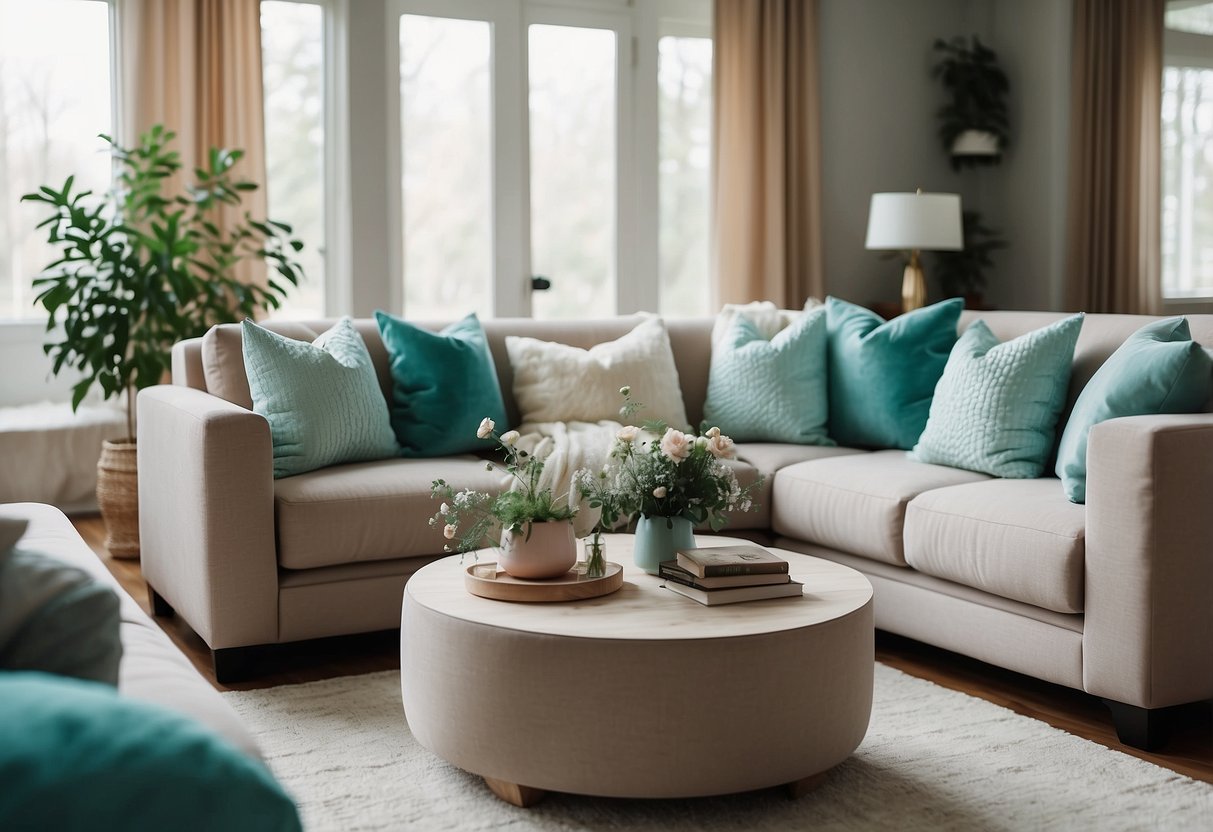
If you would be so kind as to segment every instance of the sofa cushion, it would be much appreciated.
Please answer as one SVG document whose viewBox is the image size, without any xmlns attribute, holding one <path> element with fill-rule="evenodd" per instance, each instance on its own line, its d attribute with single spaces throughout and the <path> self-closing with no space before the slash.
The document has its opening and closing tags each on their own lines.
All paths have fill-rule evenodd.
<svg viewBox="0 0 1213 832">
<path fill-rule="evenodd" d="M 689 424 L 679 382 L 679 377 L 666 327 L 660 317 L 643 320 L 632 330 L 616 340 L 596 345 L 587 350 L 565 344 L 524 337 L 506 336 L 505 343 L 513 373 L 513 393 L 520 412 L 519 423 L 619 421 L 623 399 L 618 390 L 630 386 L 633 400 L 645 406 L 634 417 L 639 421 L 662 420 L 671 426 L 684 430 Z"/>
<path fill-rule="evenodd" d="M 795 464 L 779 470 L 774 479 L 772 501 L 772 529 L 778 534 L 839 549 L 854 554 L 899 565 L 906 565 L 902 539 L 905 510 L 908 503 L 923 492 L 942 487 L 985 480 L 984 474 L 909 460 L 905 451 L 887 450 L 825 458 Z"/>
<path fill-rule="evenodd" d="M 1054 445 L 1057 422 L 1065 401 L 1070 368 L 1084 316 L 1079 314 L 1002 343 L 981 320 L 973 323 L 956 342 L 935 392 L 927 425 L 912 454 L 919 461 L 958 467 L 1004 477 L 1032 478 L 1041 476 Z"/>
<path fill-rule="evenodd" d="M 108 686 L 36 673 L 0 673 L 0 768 L 5 784 L 0 791 L 0 828 L 11 830 L 60 829 L 198 830 L 249 829 L 284 832 L 302 829 L 294 802 L 263 765 L 242 753 L 199 724 L 171 711 L 122 697 Z"/>
<path fill-rule="evenodd" d="M 349 318 L 344 318 L 310 344 L 275 334 L 248 320 L 243 323 L 242 340 L 245 364 L 255 411 L 269 421 L 273 448 L 273 473 L 275 478 L 290 476 L 337 463 L 379 459 L 397 454 L 399 450 L 368 349 Z"/>
<path fill-rule="evenodd" d="M 508 428 L 501 390 L 484 331 L 476 315 L 472 314 L 436 333 L 384 312 L 376 311 L 375 315 L 383 342 L 389 354 L 393 383 L 391 406 L 391 424 L 401 448 L 401 455 L 408 457 L 437 457 L 486 450 L 492 446 L 477 437 L 477 428 L 485 417 L 492 419 L 502 433 Z"/>
<path fill-rule="evenodd" d="M 728 513 L 729 523 L 721 532 L 727 534 L 733 530 L 768 530 L 771 526 L 772 492 L 775 472 L 786 466 L 813 459 L 863 453 L 859 450 L 832 446 L 821 446 L 779 443 L 741 443 L 735 446 L 737 458 L 728 462 L 734 468 L 741 486 L 746 487 L 760 476 L 764 478 L 763 482 L 750 493 L 753 504 L 751 511 L 743 513 L 735 511 Z"/>
<path fill-rule="evenodd" d="M 1207 350 L 1192 340 L 1187 320 L 1181 316 L 1150 322 L 1128 338 L 1098 370 L 1080 394 L 1061 437 L 1055 471 L 1061 479 L 1067 497 L 1073 502 L 1084 503 L 1086 490 L 1086 456 L 1088 437 L 1091 427 L 1100 422 L 1124 416 L 1200 412 L 1209 400 L 1213 363 Z"/>
<path fill-rule="evenodd" d="M 275 501 L 279 564 L 288 569 L 306 569 L 363 561 L 429 555 L 443 551 L 442 529 L 428 524 L 440 505 L 429 496 L 432 480 L 442 478 L 457 490 L 472 489 L 498 493 L 508 484 L 498 472 L 486 470 L 486 462 L 471 455 L 441 459 L 394 459 L 337 466 L 275 481 Z"/>
<path fill-rule="evenodd" d="M 907 507 L 904 532 L 905 558 L 918 571 L 1015 600 L 1063 613 L 1078 613 L 1083 611 L 1085 537 L 1085 509 L 1068 501 L 1055 478 L 1027 480 L 1000 479 L 936 489 L 919 494 Z"/>
<path fill-rule="evenodd" d="M 840 444 L 864 447 L 909 449 L 916 443 L 926 424 L 934 392 L 957 337 L 957 324 L 964 300 L 955 298 L 909 312 L 888 322 L 870 310 L 830 297 L 827 301 L 829 384 L 829 435 Z"/>
<path fill-rule="evenodd" d="M 745 314 L 736 314 L 725 338 L 713 346 L 707 398 L 704 408 L 704 424 L 716 426 L 737 441 L 765 441 L 828 445 L 835 444 L 827 435 L 826 331 L 824 310 L 817 309 L 768 339 Z M 762 407 L 754 407 L 756 401 L 762 401 Z"/>
</svg>

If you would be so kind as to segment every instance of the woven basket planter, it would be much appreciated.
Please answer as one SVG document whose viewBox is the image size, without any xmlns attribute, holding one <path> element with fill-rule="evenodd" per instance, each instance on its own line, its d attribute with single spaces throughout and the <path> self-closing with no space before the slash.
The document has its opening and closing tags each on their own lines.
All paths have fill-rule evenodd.
<svg viewBox="0 0 1213 832">
<path fill-rule="evenodd" d="M 137 447 L 133 440 L 107 441 L 103 443 L 101 455 L 98 464 L 97 500 L 107 531 L 106 544 L 111 556 L 119 558 L 138 558 L 140 553 L 138 506 Z"/>
</svg>

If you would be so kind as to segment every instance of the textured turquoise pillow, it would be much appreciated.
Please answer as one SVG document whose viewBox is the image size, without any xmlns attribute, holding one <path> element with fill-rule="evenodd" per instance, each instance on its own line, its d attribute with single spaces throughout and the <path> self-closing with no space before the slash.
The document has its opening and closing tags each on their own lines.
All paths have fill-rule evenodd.
<svg viewBox="0 0 1213 832">
<path fill-rule="evenodd" d="M 973 470 L 1007 478 L 1034 478 L 1041 475 L 1053 446 L 1057 420 L 1064 404 L 1074 350 L 1083 320 L 1081 313 L 1001 344 L 983 321 L 975 321 L 958 339 L 935 391 L 926 428 L 911 455 L 919 461 Z"/>
<path fill-rule="evenodd" d="M 475 436 L 482 418 L 492 418 L 500 432 L 506 429 L 507 420 L 500 385 L 484 331 L 476 315 L 472 314 L 437 333 L 416 326 L 382 311 L 376 311 L 375 316 L 389 357 L 393 383 L 391 423 L 401 447 L 401 455 L 409 457 L 436 457 L 487 449 L 489 445 Z"/>
<path fill-rule="evenodd" d="M 918 440 L 926 424 L 934 392 L 957 337 L 957 326 L 964 301 L 958 297 L 913 311 L 887 322 L 870 310 L 830 297 L 827 302 L 829 389 L 829 436 L 844 446 L 911 449 Z"/>
<path fill-rule="evenodd" d="M 736 314 L 725 338 L 713 349 L 704 414 L 705 425 L 713 425 L 737 441 L 766 441 L 820 445 L 834 445 L 825 432 L 827 414 L 826 353 L 826 326 L 824 309 L 809 312 L 768 341 L 744 314 Z"/>
<path fill-rule="evenodd" d="M 0 684 L 0 828 L 7 830 L 167 830 L 185 832 L 222 829 L 291 832 L 302 828 L 291 799 L 265 768 L 199 725 L 169 711 L 119 696 L 111 687 L 33 673 L 1 673 Z"/>
<path fill-rule="evenodd" d="M 1077 400 L 1061 438 L 1055 470 L 1069 499 L 1077 503 L 1085 503 L 1087 441 L 1091 426 L 1116 417 L 1167 413 L 1201 412 L 1213 391 L 1213 360 L 1201 345 L 1191 340 L 1188 322 L 1182 316 L 1151 322 L 1133 334 L 1110 356 L 1089 381 Z"/>
<path fill-rule="evenodd" d="M 255 412 L 268 419 L 273 445 L 274 478 L 282 478 L 338 463 L 380 459 L 394 456 L 399 452 L 390 426 L 388 410 L 367 348 L 349 318 L 344 318 L 310 344 L 277 335 L 246 319 L 242 328 L 242 350 Z"/>
</svg>

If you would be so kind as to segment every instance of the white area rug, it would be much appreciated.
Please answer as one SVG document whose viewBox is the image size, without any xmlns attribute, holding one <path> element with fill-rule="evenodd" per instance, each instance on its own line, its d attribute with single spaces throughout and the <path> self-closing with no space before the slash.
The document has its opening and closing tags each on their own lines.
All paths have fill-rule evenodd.
<svg viewBox="0 0 1213 832">
<path fill-rule="evenodd" d="M 275 773 L 299 802 L 307 830 L 487 830 L 503 828 L 553 830 L 864 830 L 873 829 L 932 830 L 1213 829 L 1213 787 L 1079 738 L 974 697 L 955 692 L 877 664 L 872 724 L 863 745 L 814 792 L 799 801 L 790 801 L 782 789 L 695 800 L 623 800 L 552 794 L 532 809 L 517 809 L 493 797 L 481 780 L 438 759 L 412 740 L 402 711 L 398 674 L 387 672 L 225 695 L 258 738 Z"/>
</svg>

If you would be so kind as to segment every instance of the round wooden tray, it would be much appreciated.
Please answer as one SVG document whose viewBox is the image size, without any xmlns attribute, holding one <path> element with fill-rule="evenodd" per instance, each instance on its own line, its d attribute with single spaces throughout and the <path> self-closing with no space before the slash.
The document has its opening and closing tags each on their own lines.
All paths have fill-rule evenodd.
<svg viewBox="0 0 1213 832">
<path fill-rule="evenodd" d="M 528 580 L 512 577 L 499 568 L 496 563 L 473 564 L 465 569 L 465 587 L 471 594 L 497 600 L 524 602 L 556 602 L 587 599 L 607 595 L 619 589 L 623 582 L 623 568 L 619 563 L 607 562 L 605 576 L 598 578 L 588 578 L 573 571 L 556 578 L 541 580 Z M 484 577 L 474 574 L 474 570 L 485 570 L 494 569 L 495 577 Z"/>
</svg>

